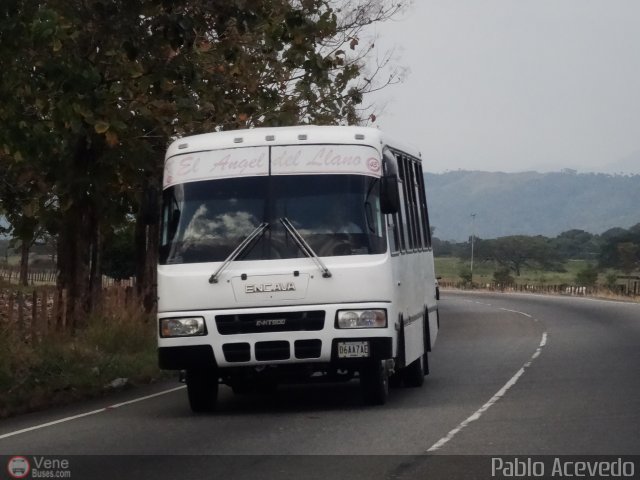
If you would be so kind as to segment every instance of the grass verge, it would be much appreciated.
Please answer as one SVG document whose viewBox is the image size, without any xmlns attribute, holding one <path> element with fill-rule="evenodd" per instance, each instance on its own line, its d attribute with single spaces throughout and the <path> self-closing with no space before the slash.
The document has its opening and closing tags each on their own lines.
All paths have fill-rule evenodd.
<svg viewBox="0 0 640 480">
<path fill-rule="evenodd" d="M 163 376 L 157 365 L 155 326 L 152 317 L 139 314 L 132 317 L 127 315 L 92 318 L 86 327 L 74 334 L 50 334 L 39 341 L 26 343 L 20 339 L 14 327 L 3 325 L 0 329 L 0 418 L 92 397 L 98 397 L 114 390 L 112 382 L 117 379 L 127 379 L 125 386 L 152 382 Z"/>
<path fill-rule="evenodd" d="M 523 268 L 520 276 L 516 276 L 512 273 L 517 284 L 552 285 L 570 285 L 575 284 L 577 273 L 591 264 L 587 261 L 583 260 L 569 260 L 563 264 L 563 271 L 557 271 L 539 270 L 526 267 Z M 469 268 L 469 260 L 464 261 L 456 257 L 435 257 L 435 266 L 436 274 L 442 277 L 444 281 L 456 282 L 461 281 L 460 271 Z M 487 284 L 493 282 L 493 273 L 501 267 L 491 262 L 484 261 L 474 263 L 474 273 L 473 277 L 474 283 L 483 284 Z M 612 272 L 606 271 L 599 274 L 598 283 L 604 284 L 606 275 Z"/>
</svg>

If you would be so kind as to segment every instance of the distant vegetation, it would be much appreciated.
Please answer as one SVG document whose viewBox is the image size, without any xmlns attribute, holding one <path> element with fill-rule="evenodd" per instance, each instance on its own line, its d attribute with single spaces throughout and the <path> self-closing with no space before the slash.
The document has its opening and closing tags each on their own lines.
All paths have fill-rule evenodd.
<svg viewBox="0 0 640 480">
<path fill-rule="evenodd" d="M 496 173 L 473 171 L 458 171 L 439 174 L 426 174 L 425 178 L 431 219 L 431 225 L 435 226 L 435 235 L 444 240 L 464 241 L 471 237 L 473 227 L 477 236 L 484 238 L 494 238 L 516 235 L 542 235 L 553 237 L 573 228 L 596 234 L 617 227 L 628 228 L 640 222 L 640 175 L 631 176 L 596 174 L 580 174 L 566 169 L 562 172 L 548 173 L 527 172 L 521 173 Z M 470 217 L 476 213 L 474 226 Z"/>
<path fill-rule="evenodd" d="M 598 283 L 612 285 L 619 274 L 629 274 L 640 271 L 640 223 L 628 229 L 613 228 L 597 236 L 581 230 L 570 230 L 552 238 L 541 236 L 509 236 L 492 239 L 474 238 L 474 281 L 495 281 L 499 283 L 524 282 L 544 284 L 553 283 L 592 286 Z M 459 243 L 444 241 L 434 238 L 434 250 L 437 261 L 437 274 L 451 281 L 470 281 L 470 266 L 471 246 L 469 241 Z"/>
</svg>

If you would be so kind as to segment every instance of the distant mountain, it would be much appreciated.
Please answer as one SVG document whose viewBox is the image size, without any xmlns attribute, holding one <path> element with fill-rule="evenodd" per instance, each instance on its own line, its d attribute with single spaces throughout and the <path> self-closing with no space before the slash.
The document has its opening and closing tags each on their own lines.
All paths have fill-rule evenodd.
<svg viewBox="0 0 640 480">
<path fill-rule="evenodd" d="M 640 174 L 640 151 L 637 151 L 615 162 L 609 164 L 604 167 L 603 170 L 606 173 L 618 174 L 620 173 L 635 174 Z"/>
<path fill-rule="evenodd" d="M 640 175 L 582 174 L 569 169 L 561 172 L 549 173 L 526 172 L 520 173 L 498 173 L 475 171 L 458 171 L 425 175 L 431 225 L 435 227 L 435 236 L 443 240 L 463 241 L 469 238 L 474 223 L 475 234 L 481 238 L 493 238 L 516 234 L 554 236 L 571 229 L 579 229 L 598 234 L 614 227 L 628 228 L 640 222 Z M 471 214 L 477 214 L 473 223 Z"/>
</svg>

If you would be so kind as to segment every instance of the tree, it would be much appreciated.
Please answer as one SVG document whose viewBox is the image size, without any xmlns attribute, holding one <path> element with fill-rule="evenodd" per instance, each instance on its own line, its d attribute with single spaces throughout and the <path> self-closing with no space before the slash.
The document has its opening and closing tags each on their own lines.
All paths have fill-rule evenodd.
<svg viewBox="0 0 640 480">
<path fill-rule="evenodd" d="M 117 280 L 127 279 L 136 275 L 135 227 L 135 222 L 127 222 L 105 236 L 102 246 L 102 254 L 101 273 Z"/>
<path fill-rule="evenodd" d="M 552 247 L 560 257 L 567 260 L 572 259 L 586 259 L 593 258 L 598 255 L 600 246 L 596 236 L 583 230 L 575 229 L 563 232 L 550 241 Z"/>
<path fill-rule="evenodd" d="M 34 243 L 46 234 L 44 224 L 47 214 L 47 204 L 52 200 L 41 177 L 26 161 L 15 164 L 8 162 L 6 156 L 0 153 L 0 205 L 10 226 L 0 228 L 0 233 L 11 236 L 10 246 L 16 248 L 20 255 L 20 265 L 19 284 L 26 286 L 28 282 L 28 266 L 30 250 Z"/>
<path fill-rule="evenodd" d="M 526 266 L 541 268 L 558 269 L 560 267 L 558 254 L 551 247 L 546 237 L 538 236 L 534 237 L 520 236 L 508 236 L 489 241 L 487 245 L 487 255 L 494 260 L 500 265 L 514 272 L 516 276 L 520 276 L 521 269 Z"/>
<path fill-rule="evenodd" d="M 629 230 L 621 229 L 615 229 L 615 231 L 609 231 L 609 233 L 604 239 L 599 258 L 599 266 L 606 268 L 616 268 L 628 274 L 636 269 L 640 268 L 640 224 L 631 227 Z"/>
<path fill-rule="evenodd" d="M 58 234 L 59 287 L 68 289 L 68 306 L 72 323 L 81 323 L 99 302 L 102 244 L 126 215 L 136 216 L 137 286 L 147 309 L 153 308 L 158 225 L 142 223 L 142 199 L 147 197 L 157 210 L 162 171 L 162 159 L 167 143 L 176 136 L 224 129 L 300 123 L 356 123 L 363 119 L 363 94 L 398 80 L 397 72 L 377 80 L 388 64 L 388 56 L 364 76 L 364 62 L 374 47 L 360 36 L 369 24 L 392 17 L 400 3 L 377 0 L 275 0 L 271 1 L 219 0 L 174 2 L 155 0 L 13 0 L 0 4 L 0 60 L 3 66 L 0 95 L 11 100 L 0 104 L 0 120 L 12 127 L 0 132 L 0 142 L 8 165 L 13 167 L 24 161 L 40 176 L 52 200 L 47 205 L 49 231 Z"/>
<path fill-rule="evenodd" d="M 640 266 L 640 245 L 633 242 L 621 242 L 616 245 L 618 257 L 618 264 L 620 269 L 627 274 L 629 274 Z"/>
<path fill-rule="evenodd" d="M 511 275 L 511 270 L 505 267 L 495 271 L 493 276 L 493 280 L 503 288 L 507 285 L 514 283 L 514 279 Z"/>
</svg>

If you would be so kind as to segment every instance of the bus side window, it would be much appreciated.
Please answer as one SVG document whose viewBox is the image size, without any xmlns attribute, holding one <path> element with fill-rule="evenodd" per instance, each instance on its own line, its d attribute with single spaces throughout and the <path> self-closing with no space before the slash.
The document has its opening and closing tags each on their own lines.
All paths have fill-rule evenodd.
<svg viewBox="0 0 640 480">
<path fill-rule="evenodd" d="M 419 194 L 419 198 L 421 209 L 422 227 L 423 233 L 425 240 L 425 245 L 427 248 L 431 248 L 432 244 L 430 223 L 429 218 L 424 179 L 424 175 L 422 165 L 418 165 L 417 175 Z"/>
<path fill-rule="evenodd" d="M 410 195 L 411 187 L 409 172 L 410 165 L 406 156 L 402 155 L 399 159 L 400 171 L 400 175 L 402 179 L 402 202 L 403 226 L 406 242 L 406 248 L 410 251 L 415 249 L 413 219 L 413 215 L 411 209 Z"/>
<path fill-rule="evenodd" d="M 406 185 L 404 181 L 404 166 L 403 157 L 396 153 L 396 157 L 398 161 L 399 177 L 400 201 L 401 205 L 399 210 L 395 217 L 395 221 L 400 234 L 399 237 L 400 241 L 399 243 L 400 251 L 407 251 L 410 247 L 407 228 L 406 201 L 406 195 L 405 193 Z"/>
<path fill-rule="evenodd" d="M 416 221 L 416 235 L 419 248 L 423 249 L 427 247 L 427 242 L 424 233 L 424 229 L 425 223 L 423 206 L 421 200 L 420 185 L 421 185 L 419 177 L 421 171 L 419 162 L 412 162 L 412 168 L 414 188 L 413 190 L 414 194 L 414 206 Z"/>
</svg>

